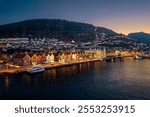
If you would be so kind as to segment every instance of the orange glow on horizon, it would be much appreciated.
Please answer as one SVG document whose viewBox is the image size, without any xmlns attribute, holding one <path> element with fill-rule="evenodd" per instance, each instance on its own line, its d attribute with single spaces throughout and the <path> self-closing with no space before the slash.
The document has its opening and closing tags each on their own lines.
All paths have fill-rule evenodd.
<svg viewBox="0 0 150 117">
<path fill-rule="evenodd" d="M 119 29 L 121 30 L 117 29 L 119 30 L 112 30 L 118 33 L 121 33 L 127 35 L 130 33 L 142 32 L 146 33 L 150 33 L 150 29 L 140 30 L 128 29 Z"/>
<path fill-rule="evenodd" d="M 149 24 L 150 17 L 147 15 L 148 16 L 144 15 L 139 17 L 139 15 L 134 15 L 134 17 L 131 15 L 127 16 L 120 16 L 116 17 L 118 16 L 111 18 L 113 19 L 107 18 L 103 20 L 99 20 L 98 18 L 95 22 L 94 20 L 94 24 L 97 26 L 100 26 L 105 27 L 119 33 L 126 34 L 126 35 L 130 33 L 139 32 L 141 32 L 150 33 L 150 22 Z"/>
<path fill-rule="evenodd" d="M 122 24 L 117 24 L 117 22 L 115 26 L 115 24 L 111 25 L 104 25 L 99 27 L 103 27 L 113 30 L 114 32 L 121 33 L 127 35 L 130 33 L 140 32 L 149 33 L 150 35 L 150 25 L 144 26 L 138 26 L 140 27 L 136 26 L 127 24 L 128 25 Z"/>
</svg>

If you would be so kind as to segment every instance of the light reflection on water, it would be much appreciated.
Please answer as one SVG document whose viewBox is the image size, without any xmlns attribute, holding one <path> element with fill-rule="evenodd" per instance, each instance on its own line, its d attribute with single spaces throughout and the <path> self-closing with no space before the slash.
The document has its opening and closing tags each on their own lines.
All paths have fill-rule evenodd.
<svg viewBox="0 0 150 117">
<path fill-rule="evenodd" d="M 51 70 L 47 70 L 43 73 L 30 74 L 26 73 L 22 73 L 14 75 L 10 75 L 0 76 L 0 98 L 3 99 L 150 99 L 150 60 L 135 61 L 129 58 L 123 62 L 114 62 L 110 63 L 100 62 L 87 63 L 78 65 L 70 66 Z"/>
</svg>

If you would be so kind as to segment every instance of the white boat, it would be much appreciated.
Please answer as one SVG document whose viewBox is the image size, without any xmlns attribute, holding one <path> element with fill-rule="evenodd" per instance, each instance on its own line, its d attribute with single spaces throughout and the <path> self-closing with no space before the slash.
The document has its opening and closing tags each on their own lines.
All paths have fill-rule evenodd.
<svg viewBox="0 0 150 117">
<path fill-rule="evenodd" d="M 141 60 L 144 58 L 141 56 L 137 56 L 137 54 L 134 58 L 134 59 Z"/>
<path fill-rule="evenodd" d="M 27 71 L 30 73 L 36 73 L 45 71 L 45 68 L 41 66 L 33 66 L 32 68 Z"/>
<path fill-rule="evenodd" d="M 104 60 L 101 58 L 98 60 L 102 62 Z"/>
</svg>

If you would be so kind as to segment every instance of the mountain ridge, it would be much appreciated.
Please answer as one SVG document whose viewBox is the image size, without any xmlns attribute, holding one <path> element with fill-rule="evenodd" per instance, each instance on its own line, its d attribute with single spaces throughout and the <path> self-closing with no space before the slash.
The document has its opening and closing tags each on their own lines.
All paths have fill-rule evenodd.
<svg viewBox="0 0 150 117">
<path fill-rule="evenodd" d="M 128 36 L 130 38 L 132 38 L 140 42 L 142 42 L 146 43 L 150 45 L 150 34 L 149 33 L 141 32 L 136 32 L 132 33 L 129 33 Z"/>
<path fill-rule="evenodd" d="M 71 40 L 72 39 L 87 40 L 91 40 L 95 38 L 95 33 L 105 33 L 109 36 L 116 35 L 118 35 L 118 33 L 104 27 L 97 27 L 91 24 L 78 22 L 71 21 L 59 19 L 32 19 L 30 20 L 26 20 L 18 22 L 8 24 L 0 25 L 0 38 L 19 37 L 27 37 L 30 35 L 33 37 L 43 37 L 54 38 L 63 39 L 67 39 Z M 95 29 L 95 28 L 97 28 L 96 32 Z"/>
</svg>

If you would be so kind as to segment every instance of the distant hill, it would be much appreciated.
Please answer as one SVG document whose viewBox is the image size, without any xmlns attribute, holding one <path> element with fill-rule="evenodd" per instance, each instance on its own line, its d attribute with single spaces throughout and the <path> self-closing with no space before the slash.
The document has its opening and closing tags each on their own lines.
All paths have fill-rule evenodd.
<svg viewBox="0 0 150 117">
<path fill-rule="evenodd" d="M 14 23 L 3 25 L 0 26 L 0 38 L 17 37 L 29 37 L 29 35 L 33 37 L 41 37 L 56 38 L 66 40 L 73 40 L 71 39 L 80 40 L 91 40 L 95 39 L 95 29 L 96 27 L 90 24 L 76 22 L 64 20 L 56 19 L 34 19 L 32 20 L 27 20 L 15 23 Z M 96 33 L 104 33 L 110 36 L 118 35 L 117 33 L 109 29 L 101 27 L 97 27 Z"/>
<path fill-rule="evenodd" d="M 138 40 L 138 41 L 146 43 L 150 45 L 150 34 L 142 32 L 138 32 L 136 33 L 132 33 L 128 34 L 128 37 Z"/>
</svg>

